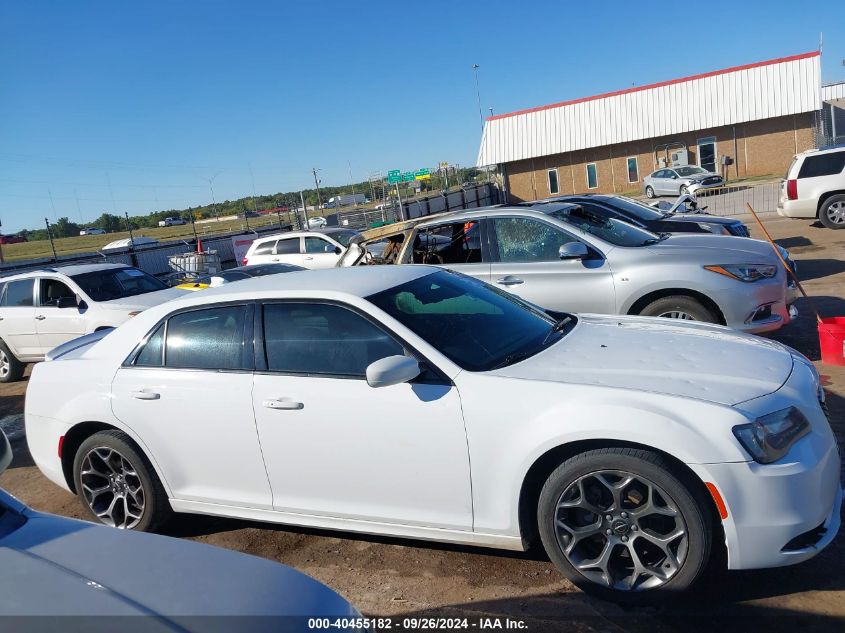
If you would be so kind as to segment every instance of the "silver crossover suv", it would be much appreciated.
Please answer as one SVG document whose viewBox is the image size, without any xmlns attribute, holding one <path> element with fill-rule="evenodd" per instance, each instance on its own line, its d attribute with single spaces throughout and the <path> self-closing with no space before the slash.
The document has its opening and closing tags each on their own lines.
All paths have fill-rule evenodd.
<svg viewBox="0 0 845 633">
<path fill-rule="evenodd" d="M 501 207 L 463 211 L 412 220 L 372 229 L 353 239 L 338 265 L 385 264 L 439 264 L 483 280 L 550 310 L 666 317 L 720 323 L 745 332 L 757 333 L 776 330 L 791 320 L 785 271 L 767 243 L 747 238 L 706 234 L 657 234 L 616 219 L 602 219 L 575 204 L 561 211 L 561 205 L 549 205 L 548 209 Z"/>
</svg>

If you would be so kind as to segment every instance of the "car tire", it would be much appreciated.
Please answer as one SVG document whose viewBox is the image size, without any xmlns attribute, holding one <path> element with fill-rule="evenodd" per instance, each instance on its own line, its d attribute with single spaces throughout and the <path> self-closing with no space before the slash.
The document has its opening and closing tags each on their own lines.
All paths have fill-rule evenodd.
<svg viewBox="0 0 845 633">
<path fill-rule="evenodd" d="M 845 228 L 845 195 L 840 194 L 829 197 L 823 202 L 819 211 L 819 220 L 824 227 L 832 229 L 841 229 Z"/>
<path fill-rule="evenodd" d="M 651 199 L 655 198 L 655 193 L 653 187 L 649 186 L 648 185 L 645 189 L 645 194 L 647 198 Z"/>
<path fill-rule="evenodd" d="M 695 298 L 682 295 L 674 295 L 661 298 L 651 302 L 640 311 L 640 316 L 646 316 L 670 318 L 718 324 L 719 320 L 712 311 Z"/>
<path fill-rule="evenodd" d="M 135 442 L 126 434 L 117 430 L 106 430 L 94 434 L 82 442 L 74 457 L 73 470 L 75 488 L 82 505 L 92 518 L 109 526 L 140 531 L 153 531 L 164 523 L 172 514 L 167 495 L 151 464 Z"/>
<path fill-rule="evenodd" d="M 540 537 L 550 559 L 567 578 L 582 590 L 616 602 L 642 604 L 672 596 L 691 587 L 704 573 L 710 560 L 713 538 L 712 514 L 708 507 L 709 502 L 693 479 L 655 451 L 615 447 L 587 451 L 566 460 L 550 474 L 540 493 L 537 514 Z"/>
<path fill-rule="evenodd" d="M 687 186 L 685 185 L 681 185 L 679 189 L 679 195 L 684 196 L 682 195 L 687 195 L 689 191 Z"/>
<path fill-rule="evenodd" d="M 25 368 L 25 364 L 18 360 L 10 350 L 4 341 L 0 340 L 0 383 L 9 383 L 19 381 L 23 376 Z"/>
</svg>

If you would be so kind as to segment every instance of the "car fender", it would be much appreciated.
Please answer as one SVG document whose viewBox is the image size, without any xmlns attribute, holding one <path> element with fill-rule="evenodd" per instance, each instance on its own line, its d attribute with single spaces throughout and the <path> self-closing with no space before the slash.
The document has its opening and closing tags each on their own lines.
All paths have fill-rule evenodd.
<svg viewBox="0 0 845 633">
<path fill-rule="evenodd" d="M 731 427 L 749 421 L 729 406 L 664 394 L 597 386 L 547 382 L 474 375 L 463 372 L 455 380 L 461 393 L 472 471 L 475 530 L 519 536 L 519 501 L 523 482 L 535 462 L 551 450 L 581 442 L 590 442 L 589 446 L 612 445 L 637 445 L 652 448 L 687 464 L 749 461 L 731 433 Z"/>
<path fill-rule="evenodd" d="M 718 294 L 713 292 L 718 286 L 719 279 L 712 279 L 706 283 L 696 278 L 706 272 L 700 266 L 689 275 L 667 277 L 640 284 L 625 285 L 623 277 L 628 277 L 630 273 L 618 274 L 614 275 L 616 282 L 617 302 L 619 314 L 628 314 L 633 306 L 643 298 L 652 293 L 666 290 L 689 291 L 703 295 L 715 304 L 721 313 L 725 313 L 723 307 L 718 299 Z M 644 266 L 634 274 L 648 275 L 653 274 L 654 269 L 648 270 Z M 716 277 L 713 273 L 707 272 L 706 274 Z M 676 276 L 678 271 L 674 270 Z"/>
</svg>

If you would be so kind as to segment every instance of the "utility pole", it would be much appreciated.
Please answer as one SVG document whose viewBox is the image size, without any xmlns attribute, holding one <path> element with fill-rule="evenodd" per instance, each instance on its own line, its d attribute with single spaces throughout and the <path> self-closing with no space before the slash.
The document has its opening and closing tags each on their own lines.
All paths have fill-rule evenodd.
<svg viewBox="0 0 845 633">
<path fill-rule="evenodd" d="M 191 207 L 189 207 L 188 210 L 190 218 L 195 241 L 199 244 L 199 240 L 196 229 L 195 224 L 195 218 Z"/>
<path fill-rule="evenodd" d="M 45 222 L 48 237 L 50 242 L 51 248 L 53 255 L 53 261 L 57 263 L 57 257 L 53 239 L 53 235 L 49 221 L 46 217 Z"/>
<path fill-rule="evenodd" d="M 249 231 L 251 230 L 249 226 L 247 211 L 244 201 L 242 199 L 242 211 L 246 226 L 246 230 Z"/>
<path fill-rule="evenodd" d="M 4 263 L 4 259 L 2 251 L 2 240 L 0 240 L 0 263 Z M 2 221 L 0 221 L 0 236 L 2 236 Z"/>
<path fill-rule="evenodd" d="M 318 210 L 322 207 L 319 184 L 319 180 L 317 176 L 318 169 L 312 167 L 312 173 L 313 173 L 318 201 Z M 307 209 L 306 211 L 306 218 L 307 216 Z"/>
<path fill-rule="evenodd" d="M 308 222 L 308 216 L 306 203 L 304 197 L 303 191 L 300 191 L 300 196 L 303 209 L 304 224 L 301 228 L 307 228 Z M 303 220 L 300 218 L 300 224 L 302 224 Z"/>
<path fill-rule="evenodd" d="M 132 230 L 132 226 L 130 221 L 129 219 L 128 212 L 125 212 L 125 216 L 130 237 L 130 250 L 134 250 L 134 238 Z"/>
</svg>

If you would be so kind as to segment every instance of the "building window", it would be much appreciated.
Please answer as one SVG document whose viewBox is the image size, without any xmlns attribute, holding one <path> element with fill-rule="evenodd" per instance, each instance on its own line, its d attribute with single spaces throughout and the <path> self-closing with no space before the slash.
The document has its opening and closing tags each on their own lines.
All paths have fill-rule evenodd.
<svg viewBox="0 0 845 633">
<path fill-rule="evenodd" d="M 597 170 L 596 163 L 588 163 L 586 167 L 587 185 L 588 189 L 594 189 L 598 187 Z"/>
<path fill-rule="evenodd" d="M 627 157 L 627 163 L 628 183 L 635 183 L 639 181 L 638 172 L 638 165 L 636 157 Z"/>
<path fill-rule="evenodd" d="M 550 195 L 559 194 L 559 189 L 558 174 L 557 169 L 549 169 L 547 173 L 548 177 L 548 183 L 549 191 Z"/>
</svg>

